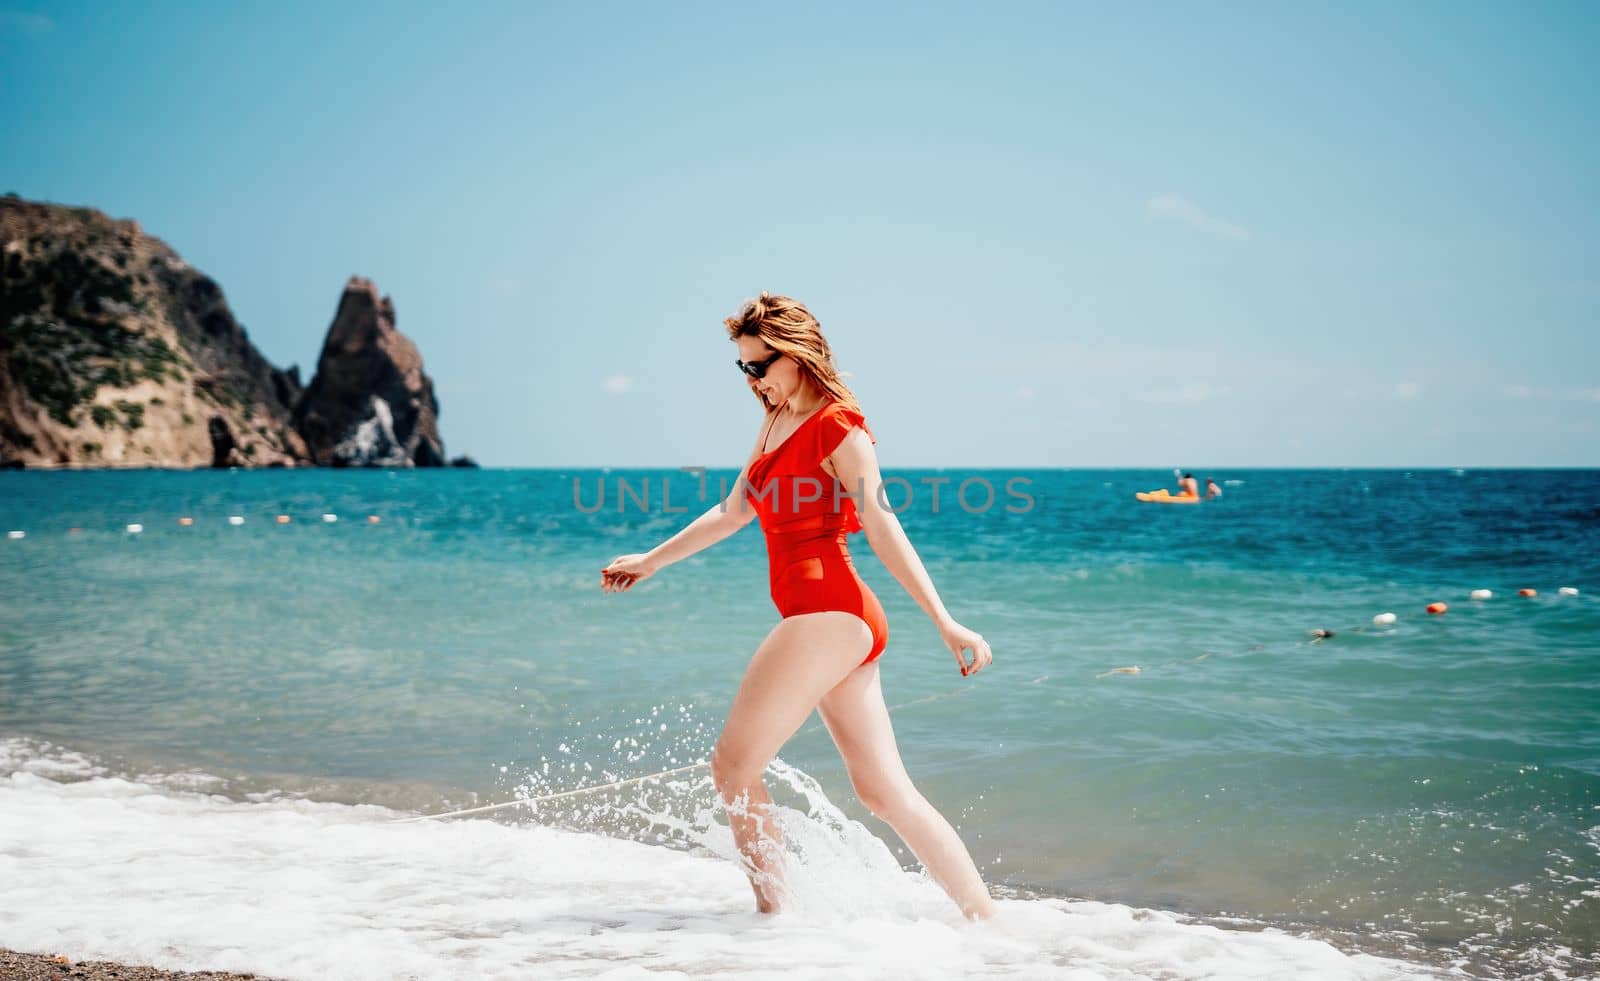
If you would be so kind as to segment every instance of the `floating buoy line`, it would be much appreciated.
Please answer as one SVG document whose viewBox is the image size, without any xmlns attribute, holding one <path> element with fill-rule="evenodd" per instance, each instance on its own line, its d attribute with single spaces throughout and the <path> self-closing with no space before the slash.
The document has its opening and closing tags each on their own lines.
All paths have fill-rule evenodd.
<svg viewBox="0 0 1600 981">
<path fill-rule="evenodd" d="M 1359 626 L 1349 631 L 1356 634 L 1372 632 L 1371 628 L 1377 628 L 1377 632 L 1384 633 L 1399 622 L 1399 616 L 1393 612 L 1380 612 L 1372 617 L 1369 625 Z M 1300 643 L 1307 645 L 1318 644 L 1336 638 L 1340 632 L 1324 628 L 1312 628 L 1307 631 L 1308 639 Z M 1109 669 L 1094 676 L 1096 680 L 1118 675 L 1138 675 L 1142 673 L 1141 667 L 1135 665 Z M 1423 612 L 1429 616 L 1444 616 L 1449 610 L 1449 604 L 1440 600 L 1424 605 Z M 1207 651 L 1196 657 L 1165 661 L 1155 667 L 1201 662 L 1219 652 Z M 1469 592 L 1468 597 L 1479 604 L 1494 598 L 1492 590 L 1480 588 Z M 1573 586 L 1562 586 L 1557 589 L 1558 596 L 1571 597 L 1580 595 L 1580 590 Z M 1520 588 L 1516 594 L 1522 598 L 1536 598 L 1539 592 L 1533 588 Z M 1264 643 L 1249 648 L 1250 653 L 1264 649 Z"/>
<path fill-rule="evenodd" d="M 123 532 L 128 535 L 141 535 L 147 530 L 143 523 L 133 522 L 123 525 Z M 198 525 L 197 519 L 189 514 L 176 518 L 176 524 L 182 528 L 192 528 Z M 233 527 L 243 526 L 246 522 L 246 516 L 238 514 L 231 514 L 226 517 L 226 523 Z M 28 532 L 24 529 L 14 529 L 8 531 L 5 537 L 9 540 L 22 540 L 28 538 Z M 294 523 L 294 516 L 286 513 L 277 513 L 272 517 L 276 524 L 287 525 Z M 320 513 L 320 521 L 325 524 L 335 524 L 340 520 L 339 515 L 331 512 Z M 368 525 L 378 525 L 383 521 L 379 514 L 370 514 L 365 518 Z M 86 529 L 74 526 L 67 529 L 67 534 L 74 535 L 83 533 Z"/>
</svg>

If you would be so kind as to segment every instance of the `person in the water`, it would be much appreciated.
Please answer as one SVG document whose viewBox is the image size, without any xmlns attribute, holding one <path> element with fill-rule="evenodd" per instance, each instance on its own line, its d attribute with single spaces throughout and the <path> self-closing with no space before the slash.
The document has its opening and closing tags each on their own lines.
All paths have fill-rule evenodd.
<svg viewBox="0 0 1600 981">
<path fill-rule="evenodd" d="M 882 482 L 872 434 L 852 393 L 839 376 L 817 319 L 796 299 L 764 293 L 725 321 L 744 380 L 764 410 L 760 433 L 730 496 L 650 552 L 619 556 L 602 570 L 602 589 L 618 592 L 759 520 L 767 539 L 770 592 L 782 618 L 754 652 L 710 759 L 711 774 L 761 913 L 778 911 L 783 902 L 781 838 L 763 775 L 768 764 L 814 709 L 819 712 L 846 766 L 853 788 L 866 808 L 890 825 L 969 919 L 989 919 L 996 911 L 981 875 L 957 831 L 914 786 L 899 755 L 880 684 L 879 661 L 889 633 L 882 607 L 856 571 L 845 544 L 849 533 L 862 530 L 882 562 L 929 617 L 966 678 L 976 674 L 994 659 L 985 638 L 953 619 L 891 508 L 880 506 Z M 805 485 L 835 490 L 817 494 Z"/>
<path fill-rule="evenodd" d="M 1206 490 L 1205 499 L 1210 500 L 1221 497 L 1223 492 L 1220 487 L 1214 479 L 1208 477 L 1206 481 Z"/>
</svg>

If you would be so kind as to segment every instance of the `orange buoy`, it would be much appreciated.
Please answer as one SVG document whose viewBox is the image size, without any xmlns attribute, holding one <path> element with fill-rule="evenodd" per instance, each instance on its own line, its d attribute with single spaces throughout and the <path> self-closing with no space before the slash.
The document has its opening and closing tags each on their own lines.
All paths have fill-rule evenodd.
<svg viewBox="0 0 1600 981">
<path fill-rule="evenodd" d="M 378 524 L 381 520 L 380 516 L 376 515 L 372 515 L 368 517 L 369 524 Z"/>
<path fill-rule="evenodd" d="M 289 515 L 281 514 L 276 517 L 277 524 L 289 524 L 291 519 Z"/>
<path fill-rule="evenodd" d="M 1446 612 L 1448 608 L 1447 604 L 1443 602 L 1430 603 L 1426 608 L 1426 612 L 1430 614 L 1442 614 Z"/>
<path fill-rule="evenodd" d="M 192 526 L 194 522 L 192 517 L 186 517 L 188 516 L 177 519 L 180 526 Z"/>
<path fill-rule="evenodd" d="M 1537 596 L 1537 590 L 1530 588 L 1523 588 L 1518 590 L 1518 595 L 1524 597 L 1532 597 Z"/>
</svg>

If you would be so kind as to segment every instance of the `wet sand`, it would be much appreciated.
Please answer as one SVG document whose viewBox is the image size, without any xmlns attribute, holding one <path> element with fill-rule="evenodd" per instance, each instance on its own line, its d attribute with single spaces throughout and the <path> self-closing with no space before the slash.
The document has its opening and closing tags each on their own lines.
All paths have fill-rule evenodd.
<svg viewBox="0 0 1600 981">
<path fill-rule="evenodd" d="M 10 981 L 65 981 L 69 979 L 116 979 L 122 981 L 191 981 L 198 978 L 213 981 L 271 981 L 258 975 L 223 972 L 195 972 L 169 971 L 147 966 L 129 965 L 106 961 L 73 961 L 57 954 L 25 953 L 0 948 L 0 976 Z"/>
</svg>

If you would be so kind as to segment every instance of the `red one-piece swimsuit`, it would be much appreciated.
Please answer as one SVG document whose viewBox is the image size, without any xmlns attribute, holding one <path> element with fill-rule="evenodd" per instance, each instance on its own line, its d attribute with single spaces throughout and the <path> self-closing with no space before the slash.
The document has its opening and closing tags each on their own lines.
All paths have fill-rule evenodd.
<svg viewBox="0 0 1600 981">
<path fill-rule="evenodd" d="M 862 529 L 852 493 L 860 493 L 858 488 L 846 488 L 820 465 L 852 428 L 859 426 L 876 442 L 861 413 L 832 400 L 811 415 L 778 446 L 758 456 L 747 468 L 745 498 L 753 507 L 766 537 L 771 598 L 782 617 L 825 611 L 844 611 L 863 619 L 872 634 L 872 646 L 863 664 L 876 660 L 886 647 L 889 627 L 881 604 L 859 575 L 846 548 L 847 535 Z"/>
</svg>

